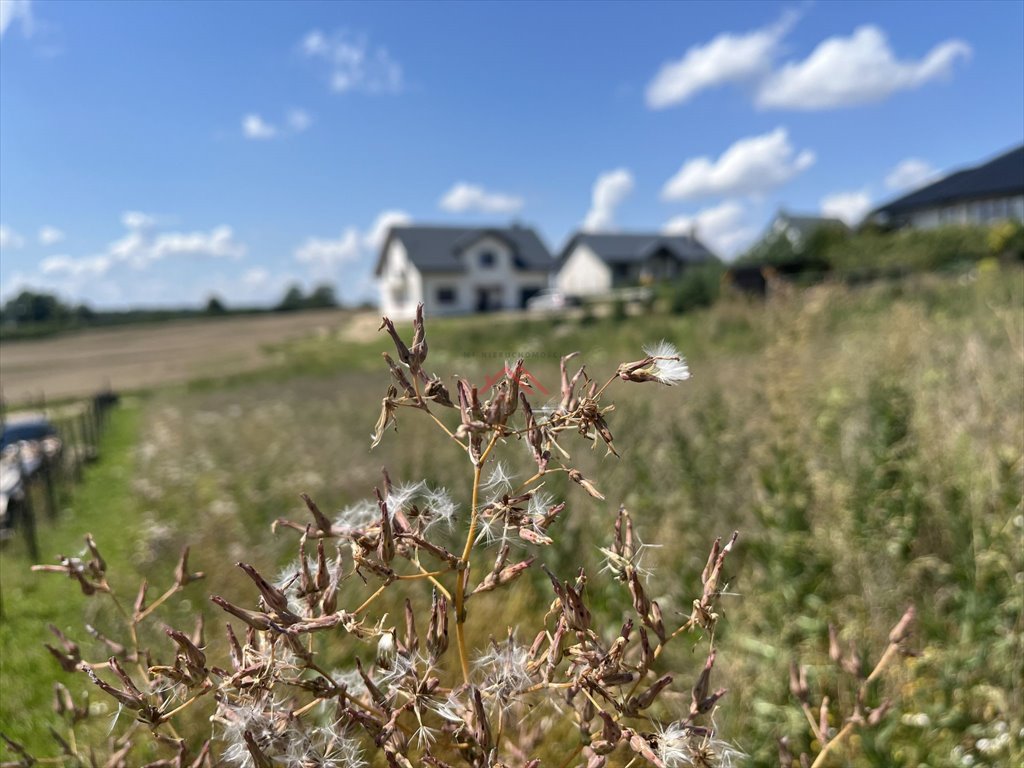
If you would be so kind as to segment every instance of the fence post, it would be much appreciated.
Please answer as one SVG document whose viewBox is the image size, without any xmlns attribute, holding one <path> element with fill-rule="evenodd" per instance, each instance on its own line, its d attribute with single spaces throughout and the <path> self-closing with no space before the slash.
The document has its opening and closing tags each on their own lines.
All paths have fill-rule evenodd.
<svg viewBox="0 0 1024 768">
<path fill-rule="evenodd" d="M 31 495 L 31 489 L 27 480 L 23 480 L 24 497 L 21 505 L 23 521 L 23 526 L 27 545 L 30 556 L 33 560 L 38 562 L 40 558 L 36 533 L 36 523 L 34 510 Z"/>
</svg>

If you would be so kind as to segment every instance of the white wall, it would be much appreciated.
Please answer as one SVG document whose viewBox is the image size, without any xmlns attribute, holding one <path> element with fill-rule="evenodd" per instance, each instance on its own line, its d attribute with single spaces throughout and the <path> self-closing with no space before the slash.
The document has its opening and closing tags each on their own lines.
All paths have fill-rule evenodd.
<svg viewBox="0 0 1024 768">
<path fill-rule="evenodd" d="M 423 276 L 409 260 L 404 245 L 395 237 L 389 244 L 381 274 L 378 280 L 381 310 L 383 314 L 393 319 L 406 319 L 414 316 L 417 303 L 423 300 Z"/>
<path fill-rule="evenodd" d="M 1019 195 L 1014 197 L 1004 197 L 958 203 L 953 205 L 927 209 L 912 214 L 910 222 L 914 228 L 927 229 L 949 224 L 985 224 L 1010 219 L 1024 221 L 1024 196 Z"/>
<path fill-rule="evenodd" d="M 464 250 L 460 256 L 466 271 L 447 273 L 420 273 L 410 261 L 404 247 L 396 238 L 390 244 L 380 282 L 382 312 L 391 317 L 410 317 L 414 315 L 417 302 L 423 301 L 425 313 L 432 316 L 477 312 L 478 288 L 491 289 L 500 309 L 515 309 L 520 307 L 521 291 L 525 288 L 545 289 L 548 285 L 549 273 L 541 271 L 524 271 L 516 268 L 510 246 L 499 238 L 484 237 Z M 455 293 L 455 301 L 448 303 L 440 303 L 438 293 L 440 288 L 453 288 Z M 494 264 L 488 268 L 482 264 L 481 255 L 488 252 L 494 254 Z M 406 286 L 406 301 L 397 302 L 394 289 Z"/>
<path fill-rule="evenodd" d="M 610 267 L 602 260 L 585 244 L 577 244 L 574 248 L 557 274 L 555 280 L 555 287 L 559 292 L 570 295 L 591 295 L 607 293 L 612 289 L 612 273 Z"/>
</svg>

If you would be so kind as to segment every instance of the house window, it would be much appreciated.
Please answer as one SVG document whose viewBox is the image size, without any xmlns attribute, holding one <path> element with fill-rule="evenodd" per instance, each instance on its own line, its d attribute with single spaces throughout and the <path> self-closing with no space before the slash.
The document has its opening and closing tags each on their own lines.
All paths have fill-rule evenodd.
<svg viewBox="0 0 1024 768">
<path fill-rule="evenodd" d="M 456 303 L 457 299 L 457 295 L 455 287 L 451 286 L 442 286 L 437 288 L 437 300 L 439 304 L 444 304 L 448 305 Z"/>
<path fill-rule="evenodd" d="M 496 264 L 496 254 L 492 251 L 484 251 L 479 254 L 479 266 L 482 268 L 493 268 Z"/>
</svg>

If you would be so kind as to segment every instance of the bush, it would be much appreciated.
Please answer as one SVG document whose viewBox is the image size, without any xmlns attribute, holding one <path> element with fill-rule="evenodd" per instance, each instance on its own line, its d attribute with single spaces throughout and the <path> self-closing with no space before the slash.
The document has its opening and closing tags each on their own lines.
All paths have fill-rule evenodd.
<svg viewBox="0 0 1024 768">
<path fill-rule="evenodd" d="M 711 306 L 718 300 L 724 268 L 718 263 L 689 267 L 676 284 L 672 293 L 670 308 L 673 313 L 680 314 L 696 309 Z"/>
</svg>

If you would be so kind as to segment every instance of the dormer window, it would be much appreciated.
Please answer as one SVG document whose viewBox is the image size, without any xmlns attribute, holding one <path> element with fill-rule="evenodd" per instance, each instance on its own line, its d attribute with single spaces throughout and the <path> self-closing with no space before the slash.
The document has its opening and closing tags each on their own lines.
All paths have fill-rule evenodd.
<svg viewBox="0 0 1024 768">
<path fill-rule="evenodd" d="M 496 264 L 496 254 L 492 251 L 482 251 L 479 255 L 479 266 L 482 268 L 493 268 Z"/>
</svg>

